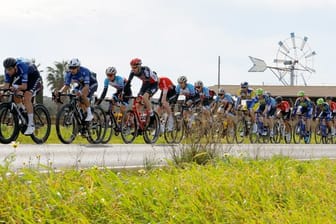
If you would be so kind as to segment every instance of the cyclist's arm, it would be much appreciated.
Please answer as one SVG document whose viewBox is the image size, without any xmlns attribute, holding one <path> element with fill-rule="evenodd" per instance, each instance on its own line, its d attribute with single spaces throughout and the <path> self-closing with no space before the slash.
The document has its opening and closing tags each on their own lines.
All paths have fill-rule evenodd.
<svg viewBox="0 0 336 224">
<path fill-rule="evenodd" d="M 104 87 L 103 91 L 96 104 L 98 105 L 101 104 L 101 103 L 106 96 L 108 89 L 108 87 Z"/>
</svg>

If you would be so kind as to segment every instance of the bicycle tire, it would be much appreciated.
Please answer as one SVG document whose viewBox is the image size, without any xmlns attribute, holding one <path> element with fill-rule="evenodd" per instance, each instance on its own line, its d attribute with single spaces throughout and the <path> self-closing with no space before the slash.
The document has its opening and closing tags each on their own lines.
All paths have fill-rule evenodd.
<svg viewBox="0 0 336 224">
<path fill-rule="evenodd" d="M 138 134 L 138 125 L 136 116 L 134 111 L 132 110 L 128 110 L 122 118 L 121 131 L 121 136 L 123 141 L 127 144 L 132 143 Z"/>
<path fill-rule="evenodd" d="M 58 137 L 61 142 L 65 144 L 69 144 L 73 142 L 77 135 L 78 131 L 78 126 L 77 121 L 75 117 L 74 110 L 73 106 L 70 104 L 66 104 L 59 110 L 56 116 L 56 132 Z M 65 134 L 69 134 L 69 137 L 66 137 Z"/>
<path fill-rule="evenodd" d="M 49 111 L 47 109 L 44 105 L 40 104 L 36 104 L 35 106 L 34 104 L 34 118 L 35 130 L 31 136 L 32 140 L 36 143 L 38 144 L 42 144 L 48 140 L 51 130 L 51 120 Z"/>
<path fill-rule="evenodd" d="M 0 142 L 4 144 L 8 144 L 16 140 L 18 136 L 20 131 L 19 120 L 18 116 L 12 113 L 11 108 L 11 103 L 1 103 L 0 106 Z"/>
</svg>

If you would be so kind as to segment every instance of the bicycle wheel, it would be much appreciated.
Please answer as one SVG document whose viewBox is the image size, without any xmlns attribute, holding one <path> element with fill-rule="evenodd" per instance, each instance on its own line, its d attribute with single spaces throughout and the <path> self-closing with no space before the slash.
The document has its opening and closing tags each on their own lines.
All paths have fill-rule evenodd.
<svg viewBox="0 0 336 224">
<path fill-rule="evenodd" d="M 193 120 L 189 120 L 186 124 L 188 127 L 186 131 L 186 139 L 185 139 L 187 143 L 196 144 L 200 142 L 201 138 L 202 138 L 204 133 L 202 127 L 202 121 L 197 117 L 196 116 Z"/>
<path fill-rule="evenodd" d="M 260 127 L 258 126 L 261 126 L 254 123 L 252 125 L 253 128 L 256 124 L 257 126 L 257 131 L 255 132 L 251 131 L 249 134 L 249 139 L 251 144 L 259 143 L 259 135 L 261 131 L 260 132 Z"/>
<path fill-rule="evenodd" d="M 101 107 L 94 107 L 92 110 L 93 118 L 91 122 L 89 122 L 88 131 L 88 138 L 87 136 L 88 141 L 92 144 L 96 144 L 101 143 L 102 140 L 104 136 L 105 135 L 107 122 L 106 121 L 106 117 L 105 113 Z"/>
<path fill-rule="evenodd" d="M 132 143 L 138 134 L 138 124 L 136 119 L 137 119 L 134 111 L 132 110 L 128 110 L 122 118 L 121 127 L 121 136 L 124 142 L 125 143 L 127 144 Z"/>
<path fill-rule="evenodd" d="M 4 144 L 8 144 L 16 140 L 19 134 L 20 129 L 19 124 L 19 120 L 18 116 L 12 113 L 11 110 L 11 104 L 9 103 L 3 103 L 1 104 L 0 105 L 0 142 Z"/>
<path fill-rule="evenodd" d="M 182 139 L 184 138 L 185 128 L 184 121 L 181 115 L 182 114 L 179 114 L 174 116 L 174 134 L 173 132 L 174 143 L 178 144 L 181 143 Z"/>
<path fill-rule="evenodd" d="M 248 134 L 248 131 L 244 120 L 240 120 L 240 122 L 239 120 L 236 126 L 236 140 L 238 144 L 244 143 L 245 139 Z"/>
<path fill-rule="evenodd" d="M 293 139 L 295 144 L 299 144 L 304 141 L 304 139 L 301 133 L 301 126 L 300 122 L 298 122 L 294 125 L 293 132 Z"/>
<path fill-rule="evenodd" d="M 144 140 L 147 144 L 151 144 L 155 143 L 158 139 L 160 134 L 160 119 L 157 113 L 157 112 L 154 111 L 155 120 L 154 121 L 151 125 L 147 125 L 145 128 L 143 135 Z M 150 119 L 149 116 L 148 119 Z"/>
<path fill-rule="evenodd" d="M 45 106 L 40 104 L 36 104 L 38 105 L 34 105 L 34 118 L 35 130 L 31 136 L 32 140 L 36 143 L 39 144 L 46 142 L 50 134 L 51 128 L 51 121 L 49 112 Z"/>
<path fill-rule="evenodd" d="M 284 138 L 286 144 L 290 144 L 292 140 L 292 129 L 291 124 L 287 123 L 288 124 L 284 124 L 284 134 L 283 138 Z"/>
<path fill-rule="evenodd" d="M 321 129 L 321 125 L 319 123 L 317 126 L 316 124 L 314 135 L 316 145 L 317 144 L 321 144 L 323 142 L 323 138 Z"/>
<path fill-rule="evenodd" d="M 67 104 L 62 107 L 59 111 L 56 116 L 56 132 L 58 137 L 61 142 L 65 144 L 69 144 L 73 142 L 73 141 L 76 137 L 78 132 L 78 127 L 77 120 L 76 120 L 73 107 L 69 104 Z"/>
<path fill-rule="evenodd" d="M 112 117 L 110 117 L 114 115 L 107 114 L 106 117 L 106 124 L 105 129 L 106 129 L 103 137 L 102 138 L 102 139 L 101 143 L 104 144 L 108 143 L 111 139 L 113 134 L 114 129 L 113 131 L 114 125 L 115 125 Z"/>
<path fill-rule="evenodd" d="M 171 144 L 173 144 L 175 142 L 175 138 L 174 137 L 176 133 L 176 119 L 173 118 L 173 123 L 174 121 L 173 128 L 174 129 L 170 130 L 168 128 L 168 121 L 169 117 L 167 117 L 165 122 L 164 131 L 164 136 L 166 143 Z"/>
<path fill-rule="evenodd" d="M 226 128 L 226 140 L 228 144 L 233 144 L 236 140 L 236 129 L 235 124 L 232 120 L 231 122 L 228 122 L 228 124 Z"/>
<path fill-rule="evenodd" d="M 277 144 L 281 142 L 281 139 L 283 131 L 284 126 L 281 123 L 277 122 L 276 122 L 273 127 L 273 137 L 271 139 L 272 142 Z"/>
</svg>

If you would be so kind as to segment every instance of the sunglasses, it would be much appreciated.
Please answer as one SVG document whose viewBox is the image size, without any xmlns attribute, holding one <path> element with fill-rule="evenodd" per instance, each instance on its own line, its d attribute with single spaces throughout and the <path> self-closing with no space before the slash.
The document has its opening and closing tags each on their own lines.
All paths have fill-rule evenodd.
<svg viewBox="0 0 336 224">
<path fill-rule="evenodd" d="M 200 88 L 202 87 L 200 86 L 195 86 L 195 88 L 199 89 Z"/>
<path fill-rule="evenodd" d="M 109 74 L 105 74 L 109 77 L 111 77 L 115 75 L 116 74 L 111 73 Z"/>
<path fill-rule="evenodd" d="M 139 67 L 137 66 L 132 66 L 131 68 L 133 69 L 137 69 Z"/>
<path fill-rule="evenodd" d="M 76 69 L 78 67 L 70 66 L 69 69 L 72 70 Z"/>
<path fill-rule="evenodd" d="M 225 94 L 218 94 L 218 96 L 223 96 Z"/>
</svg>

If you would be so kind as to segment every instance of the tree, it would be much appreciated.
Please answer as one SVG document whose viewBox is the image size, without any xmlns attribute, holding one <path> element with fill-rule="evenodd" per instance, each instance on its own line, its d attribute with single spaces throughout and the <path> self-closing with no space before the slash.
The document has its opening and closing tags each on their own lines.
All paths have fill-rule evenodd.
<svg viewBox="0 0 336 224">
<path fill-rule="evenodd" d="M 64 75 L 66 71 L 67 67 L 67 62 L 65 61 L 61 61 L 63 62 L 54 62 L 55 67 L 47 67 L 47 84 L 51 92 L 53 92 L 56 90 L 57 90 L 61 89 L 64 83 Z"/>
</svg>

